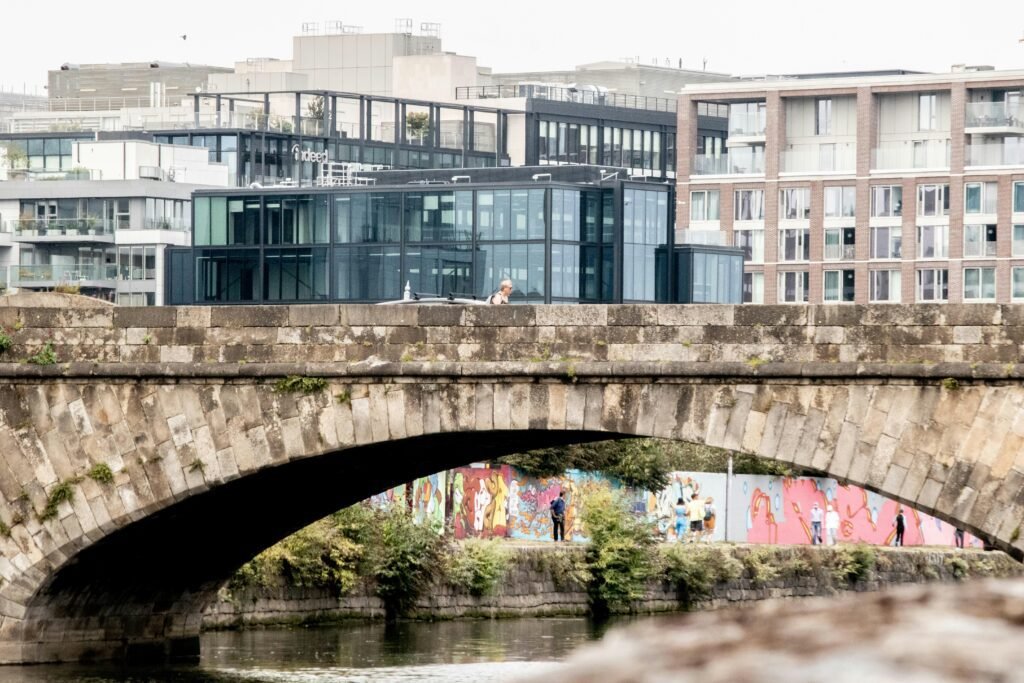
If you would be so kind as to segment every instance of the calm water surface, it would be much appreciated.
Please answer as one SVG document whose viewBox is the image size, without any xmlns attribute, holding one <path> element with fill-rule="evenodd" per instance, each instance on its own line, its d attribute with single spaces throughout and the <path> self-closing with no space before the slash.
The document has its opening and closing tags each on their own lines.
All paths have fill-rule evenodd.
<svg viewBox="0 0 1024 683">
<path fill-rule="evenodd" d="M 74 666 L 0 667 L 0 679 L 5 683 L 387 683 L 483 683 L 514 681 L 521 676 L 558 670 L 558 662 L 582 644 L 601 637 L 607 628 L 583 619 L 524 619 L 516 620 L 409 623 L 387 628 L 381 624 L 356 624 L 331 627 L 280 629 L 203 634 L 201 643 L 202 657 L 199 665 L 157 670 L 104 666 Z"/>
</svg>

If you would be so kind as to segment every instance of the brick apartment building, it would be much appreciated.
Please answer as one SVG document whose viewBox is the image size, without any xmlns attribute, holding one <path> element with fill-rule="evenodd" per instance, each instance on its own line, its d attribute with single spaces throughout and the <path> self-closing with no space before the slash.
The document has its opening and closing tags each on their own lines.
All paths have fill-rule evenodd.
<svg viewBox="0 0 1024 683">
<path fill-rule="evenodd" d="M 850 75 L 687 85 L 681 92 L 678 108 L 678 160 L 676 230 L 722 230 L 727 242 L 745 248 L 744 298 L 752 303 L 1024 302 L 1024 71 L 996 71 L 980 68 L 941 74 Z M 697 121 L 701 109 L 725 105 L 729 108 L 729 130 L 720 137 L 698 134 Z"/>
</svg>

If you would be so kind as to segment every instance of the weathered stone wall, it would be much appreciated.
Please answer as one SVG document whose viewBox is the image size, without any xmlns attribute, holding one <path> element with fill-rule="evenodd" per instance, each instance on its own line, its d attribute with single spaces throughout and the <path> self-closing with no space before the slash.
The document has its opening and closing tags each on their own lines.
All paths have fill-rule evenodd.
<svg viewBox="0 0 1024 683">
<path fill-rule="evenodd" d="M 716 609 L 754 601 L 836 595 L 839 591 L 872 592 L 894 585 L 1024 575 L 1024 566 L 1004 554 L 929 548 L 876 548 L 877 564 L 866 580 L 850 583 L 820 574 L 794 571 L 794 558 L 807 557 L 806 552 L 827 556 L 835 552 L 831 547 L 805 548 L 762 546 L 760 552 L 767 552 L 767 564 L 778 570 L 778 577 L 759 583 L 747 569 L 739 579 L 718 583 L 708 596 L 699 597 L 691 607 L 686 604 L 686 593 L 663 581 L 652 582 L 637 609 L 641 612 L 667 612 L 688 609 Z M 524 617 L 589 614 L 589 600 L 586 588 L 559 574 L 554 568 L 565 565 L 548 559 L 555 554 L 571 554 L 582 564 L 585 549 L 581 546 L 515 547 L 512 565 L 493 595 L 473 596 L 463 588 L 443 583 L 434 586 L 416 605 L 413 617 L 428 619 Z M 281 578 L 275 586 L 223 589 L 204 615 L 203 626 L 207 629 L 318 622 L 355 618 L 375 619 L 384 617 L 383 602 L 373 594 L 372 585 L 362 584 L 350 594 L 338 598 L 330 590 L 290 586 Z M 741 560 L 753 547 L 720 545 L 721 550 Z M 963 562 L 954 568 L 954 558 Z"/>
</svg>

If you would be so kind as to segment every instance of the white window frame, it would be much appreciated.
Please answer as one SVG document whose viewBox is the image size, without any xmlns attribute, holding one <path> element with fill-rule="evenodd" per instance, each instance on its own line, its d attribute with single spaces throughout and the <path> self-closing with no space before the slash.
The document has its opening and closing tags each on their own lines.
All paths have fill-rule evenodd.
<svg viewBox="0 0 1024 683">
<path fill-rule="evenodd" d="M 949 250 L 949 226 L 946 224 L 929 224 L 927 225 L 918 225 L 916 231 L 917 235 L 917 259 L 943 259 L 948 258 Z M 932 245 L 934 252 L 932 255 L 924 255 L 925 243 L 923 236 L 923 230 L 932 229 L 935 235 L 941 234 L 941 240 L 932 240 Z"/>
<path fill-rule="evenodd" d="M 902 194 L 903 189 L 902 185 L 871 185 L 870 216 L 880 218 L 901 217 L 903 201 Z M 879 213 L 875 195 L 876 190 L 881 190 L 888 195 L 888 204 L 890 208 L 889 213 Z M 899 210 L 894 210 L 893 191 L 899 189 L 900 198 L 899 202 L 900 206 Z"/>
<path fill-rule="evenodd" d="M 720 221 L 720 190 L 695 190 L 690 192 L 690 201 L 691 205 L 690 218 L 691 222 Z M 703 216 L 697 217 L 694 216 L 694 208 L 697 204 L 694 200 L 695 195 L 703 195 Z M 715 211 L 710 211 L 713 206 Z M 713 212 L 714 216 L 710 217 Z"/>
<path fill-rule="evenodd" d="M 968 215 L 985 214 L 993 214 L 997 213 L 998 185 L 996 182 L 988 181 L 983 182 L 969 182 L 964 184 L 964 213 Z M 968 190 L 973 187 L 978 187 L 980 191 L 980 205 L 978 210 L 974 211 L 969 210 L 968 205 Z"/>
<path fill-rule="evenodd" d="M 948 215 L 949 209 L 949 184 L 937 184 L 930 183 L 917 185 L 917 215 L 924 217 L 935 217 Z M 928 188 L 935 188 L 936 192 L 936 213 L 925 213 L 924 208 L 925 204 L 924 200 L 924 196 Z"/>
<path fill-rule="evenodd" d="M 816 98 L 815 103 L 815 136 L 828 136 L 832 134 L 832 98 Z M 824 125 L 822 125 L 821 108 L 825 104 L 825 116 Z"/>
<path fill-rule="evenodd" d="M 1024 267 L 1013 267 L 1011 270 L 1011 297 L 1013 301 L 1024 301 Z M 1019 280 L 1020 284 L 1019 295 L 1018 293 L 1018 278 Z"/>
<path fill-rule="evenodd" d="M 779 228 L 778 261 L 787 263 L 796 262 L 808 262 L 810 259 L 810 228 Z M 788 232 L 797 232 L 796 249 L 801 256 L 797 258 L 787 258 L 785 254 L 785 245 L 786 237 Z"/>
<path fill-rule="evenodd" d="M 824 195 L 824 218 L 850 218 L 855 217 L 856 209 L 856 190 L 855 186 L 830 186 L 825 188 Z M 838 212 L 834 212 L 835 206 L 838 206 Z M 852 200 L 847 204 L 848 199 Z"/>
<path fill-rule="evenodd" d="M 1013 190 L 1011 196 L 1011 213 L 1024 214 L 1024 181 L 1018 181 L 1013 183 Z"/>
<path fill-rule="evenodd" d="M 824 270 L 822 281 L 823 302 L 828 303 L 853 303 L 854 299 L 848 300 L 842 299 L 844 279 L 846 272 L 856 272 L 852 269 L 834 269 L 832 270 Z M 834 294 L 830 297 L 829 288 L 829 279 L 836 278 Z"/>
<path fill-rule="evenodd" d="M 902 256 L 902 226 L 874 226 L 870 228 L 869 258 L 872 260 L 899 260 Z M 887 231 L 887 238 L 884 252 L 886 256 L 878 256 L 878 232 L 883 230 Z M 898 251 L 895 247 L 895 237 L 899 237 L 899 246 Z"/>
<path fill-rule="evenodd" d="M 949 281 L 947 268 L 935 268 L 927 269 L 917 269 L 915 272 L 915 293 L 916 301 L 922 303 L 931 303 L 948 302 L 948 284 Z M 932 273 L 935 279 L 934 289 L 938 293 L 944 286 L 947 293 L 946 298 L 937 298 L 927 299 L 923 298 L 923 290 L 922 275 L 927 272 Z M 943 280 L 940 285 L 939 280 Z"/>
<path fill-rule="evenodd" d="M 778 271 L 778 284 L 777 299 L 778 303 L 805 304 L 808 302 L 809 281 L 809 271 Z M 791 275 L 794 279 L 794 286 L 795 300 L 791 301 L 786 301 L 784 297 L 786 292 L 785 279 Z"/>
<path fill-rule="evenodd" d="M 918 97 L 918 131 L 933 131 L 937 129 L 938 121 L 938 97 L 937 93 L 921 93 Z"/>
<path fill-rule="evenodd" d="M 857 254 L 847 255 L 847 247 L 855 247 L 856 241 L 856 234 L 854 230 L 854 241 L 849 244 L 845 244 L 844 237 L 854 226 L 845 226 L 847 227 L 824 228 L 823 261 L 850 261 L 855 260 Z M 839 237 L 837 245 L 838 249 L 838 255 L 830 254 L 830 233 L 838 233 Z"/>
<path fill-rule="evenodd" d="M 739 243 L 738 236 L 739 233 L 750 233 L 751 237 L 751 256 L 750 260 L 744 262 L 754 264 L 764 264 L 764 237 L 765 231 L 762 229 L 753 230 L 743 229 L 741 230 L 734 230 L 734 246 L 740 247 L 744 246 Z"/>
<path fill-rule="evenodd" d="M 1024 257 L 1024 224 L 1018 224 L 1020 223 L 1012 225 L 1012 257 Z"/>
<path fill-rule="evenodd" d="M 963 258 L 995 258 L 997 241 L 988 239 L 989 227 L 998 228 L 985 224 L 964 224 L 963 229 Z M 999 235 L 996 231 L 995 236 Z"/>
<path fill-rule="evenodd" d="M 744 299 L 744 303 L 757 304 L 764 304 L 764 272 L 748 272 L 743 274 L 744 281 L 749 276 L 750 280 L 751 298 L 749 302 Z M 741 283 L 741 287 L 746 287 L 745 283 Z M 745 297 L 745 290 L 743 294 Z"/>
<path fill-rule="evenodd" d="M 988 302 L 994 302 L 996 299 L 996 269 L 993 265 L 986 267 L 967 267 L 963 268 L 962 277 L 962 286 L 963 302 L 967 303 Z M 968 297 L 968 274 L 977 271 L 978 283 L 978 296 Z M 989 276 L 991 289 L 991 297 L 980 296 L 985 291 L 986 284 L 983 278 L 987 275 Z"/>
<path fill-rule="evenodd" d="M 763 221 L 765 212 L 764 189 L 741 189 L 734 191 L 734 221 L 738 222 L 755 221 Z M 752 210 L 752 218 L 740 218 L 741 195 L 750 194 L 748 203 Z M 755 199 L 759 194 L 760 200 L 755 202 Z M 759 215 L 753 215 L 758 212 L 754 210 L 759 210 Z"/>
<path fill-rule="evenodd" d="M 897 269 L 868 270 L 869 286 L 869 301 L 872 303 L 900 303 L 902 296 L 901 292 L 902 286 L 902 275 L 901 270 Z M 886 287 L 890 297 L 883 299 L 878 297 L 879 281 L 884 274 L 886 281 Z"/>
<path fill-rule="evenodd" d="M 791 187 L 780 189 L 779 216 L 780 220 L 808 220 L 810 217 L 810 187 Z M 789 217 L 789 211 L 790 207 L 787 195 L 792 193 L 795 201 L 795 217 Z"/>
</svg>

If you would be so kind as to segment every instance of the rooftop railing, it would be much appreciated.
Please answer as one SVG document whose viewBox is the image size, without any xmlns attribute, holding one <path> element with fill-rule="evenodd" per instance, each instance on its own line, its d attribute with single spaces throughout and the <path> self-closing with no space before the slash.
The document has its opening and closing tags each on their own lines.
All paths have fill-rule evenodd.
<svg viewBox="0 0 1024 683">
<path fill-rule="evenodd" d="M 633 109 L 667 112 L 676 112 L 676 99 L 614 93 L 606 91 L 532 84 L 507 84 L 509 85 L 463 86 L 456 88 L 456 99 L 466 99 L 525 98 Z"/>
</svg>

